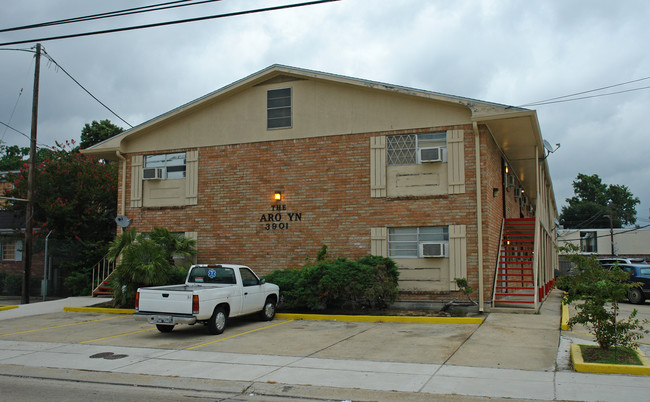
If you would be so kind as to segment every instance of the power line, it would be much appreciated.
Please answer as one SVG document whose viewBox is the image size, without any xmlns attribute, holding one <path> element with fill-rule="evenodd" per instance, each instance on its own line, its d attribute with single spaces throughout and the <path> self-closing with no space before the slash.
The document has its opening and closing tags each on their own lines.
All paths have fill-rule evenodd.
<svg viewBox="0 0 650 402">
<path fill-rule="evenodd" d="M 102 102 L 87 89 L 66 70 L 50 55 L 42 47 L 42 54 L 51 62 L 56 65 L 56 67 L 62 71 L 74 82 L 89 95 L 96 101 L 100 104 L 115 116 L 127 125 L 132 128 L 133 126 L 116 113 L 112 109 Z M 0 49 L 1 50 L 5 50 L 22 51 L 26 52 L 35 53 L 34 49 Z M 10 128 L 12 128 L 4 123 L 2 124 Z M 26 135 L 18 131 L 14 129 L 16 131 L 24 135 Z"/>
<path fill-rule="evenodd" d="M 119 119 L 130 127 L 132 128 L 133 126 L 125 120 L 105 104 L 102 102 L 87 89 L 69 73 L 55 60 L 43 49 L 42 51 L 44 56 L 48 58 L 52 62 L 82 89 L 95 100 Z"/>
<path fill-rule="evenodd" d="M 180 3 L 186 3 L 193 0 L 178 0 L 174 1 L 146 6 L 114 11 L 95 14 L 52 21 L 9 28 L 0 29 L 0 32 L 7 32 L 30 29 L 81 22 L 90 21 L 100 19 L 116 17 L 143 13 L 196 5 L 220 1 L 223 0 L 205 0 L 188 4 L 177 4 Z"/>
<path fill-rule="evenodd" d="M 341 0 L 320 0 L 265 8 L 242 11 L 214 15 L 185 19 L 134 26 L 96 31 L 56 36 L 39 38 L 1 43 L 0 46 L 3 46 L 57 40 L 96 35 L 121 32 L 135 30 L 194 22 L 244 15 L 301 7 L 339 1 Z"/>
<path fill-rule="evenodd" d="M 582 97 L 574 98 L 576 96 L 612 88 L 626 85 L 650 79 L 650 77 L 646 77 L 638 79 L 594 89 L 571 94 L 552 98 L 535 102 L 533 102 L 518 106 L 519 107 L 524 107 L 535 106 L 579 100 L 604 96 L 608 96 L 623 93 L 646 89 L 650 89 L 650 86 L 641 87 L 632 89 L 608 93 Z M 571 98 L 573 99 L 565 99 L 567 98 Z"/>
</svg>

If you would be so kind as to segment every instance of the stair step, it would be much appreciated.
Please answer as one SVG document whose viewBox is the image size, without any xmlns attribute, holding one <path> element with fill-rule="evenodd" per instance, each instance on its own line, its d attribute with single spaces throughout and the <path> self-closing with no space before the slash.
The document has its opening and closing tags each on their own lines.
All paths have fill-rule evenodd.
<svg viewBox="0 0 650 402">
<path fill-rule="evenodd" d="M 520 300 L 494 300 L 494 303 L 519 303 L 530 304 L 534 304 L 534 301 Z"/>
<path fill-rule="evenodd" d="M 534 292 L 535 288 L 534 287 L 530 287 L 512 286 L 496 286 L 496 289 L 501 290 L 529 290 Z"/>
<path fill-rule="evenodd" d="M 498 297 L 500 296 L 504 297 L 508 296 L 515 297 L 533 297 L 535 296 L 534 293 L 530 294 L 525 294 L 507 293 L 497 293 L 494 295 Z"/>
</svg>

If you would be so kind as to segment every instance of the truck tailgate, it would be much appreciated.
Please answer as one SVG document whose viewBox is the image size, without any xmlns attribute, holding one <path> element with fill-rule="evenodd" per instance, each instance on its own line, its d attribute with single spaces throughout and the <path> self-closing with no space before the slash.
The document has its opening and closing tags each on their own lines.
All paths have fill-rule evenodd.
<svg viewBox="0 0 650 402">
<path fill-rule="evenodd" d="M 192 291 L 165 290 L 161 289 L 153 290 L 141 289 L 139 299 L 139 312 L 154 312 L 176 314 L 192 314 Z"/>
</svg>

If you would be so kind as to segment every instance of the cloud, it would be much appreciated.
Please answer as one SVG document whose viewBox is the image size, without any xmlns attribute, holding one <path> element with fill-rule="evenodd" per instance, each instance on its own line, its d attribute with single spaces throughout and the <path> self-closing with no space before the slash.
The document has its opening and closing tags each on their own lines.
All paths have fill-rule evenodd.
<svg viewBox="0 0 650 402">
<path fill-rule="evenodd" d="M 650 36 L 647 26 L 650 4 L 644 0 L 631 0 L 626 2 L 549 0 L 542 2 L 500 1 L 345 0 L 327 4 L 137 31 L 43 43 L 48 52 L 97 97 L 134 125 L 142 122 L 275 63 L 278 63 L 512 105 L 519 105 L 650 76 L 650 54 L 646 51 Z M 563 145 L 548 158 L 558 205 L 572 195 L 571 183 L 578 173 L 598 174 L 609 184 L 625 184 L 642 202 L 638 209 L 640 217 L 646 217 L 650 202 L 646 160 L 649 147 L 644 115 L 650 107 L 650 89 L 617 95 L 535 107 L 545 140 Z M 41 101 L 39 111 L 39 143 L 48 144 L 77 137 L 84 123 L 105 118 L 123 125 L 55 68 L 45 63 L 41 75 Z M 10 123 L 23 132 L 30 132 L 32 55 L 0 50 L 0 121 L 7 122 L 22 87 L 24 91 Z M 0 16 L 0 28 L 152 3 L 121 0 L 101 4 L 80 0 L 61 2 L 37 0 L 26 2 L 11 1 Z M 46 34 L 72 32 L 216 14 L 249 8 L 276 6 L 278 2 L 265 0 L 243 2 L 223 1 L 206 6 L 186 8 L 168 12 L 47 29 Z M 24 146 L 29 143 L 23 136 L 7 131 L 2 140 Z M 0 33 L 0 41 L 33 36 L 33 32 Z M 650 80 L 619 88 L 626 89 L 650 85 Z"/>
</svg>

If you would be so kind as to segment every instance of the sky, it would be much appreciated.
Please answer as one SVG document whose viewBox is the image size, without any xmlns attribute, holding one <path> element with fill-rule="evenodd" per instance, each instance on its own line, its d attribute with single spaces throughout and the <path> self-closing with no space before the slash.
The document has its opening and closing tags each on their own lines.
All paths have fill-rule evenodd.
<svg viewBox="0 0 650 402">
<path fill-rule="evenodd" d="M 134 126 L 276 63 L 536 110 L 544 139 L 561 147 L 547 157 L 559 210 L 573 194 L 572 183 L 579 174 L 597 174 L 605 184 L 625 185 L 641 201 L 637 209 L 637 225 L 650 225 L 650 141 L 648 122 L 650 111 L 650 3 L 646 0 L 543 0 L 343 0 L 334 2 L 126 32 L 41 42 L 50 56 L 105 105 Z M 79 138 L 84 124 L 105 119 L 127 129 L 128 125 L 98 103 L 46 58 L 41 63 L 37 145 L 50 146 Z M 35 43 L 0 46 L 0 121 L 22 132 L 26 136 L 0 125 L 0 140 L 7 145 L 29 146 L 34 65 L 33 53 L 4 49 L 30 49 Z M 143 14 L 12 32 L 0 32 L 0 43 L 116 28 L 301 3 L 305 0 L 224 0 L 211 3 Z M 160 3 L 166 0 L 114 0 L 107 2 L 80 0 L 3 0 L 0 29 Z M 528 104 L 585 92 L 558 102 L 534 106 Z"/>
</svg>

